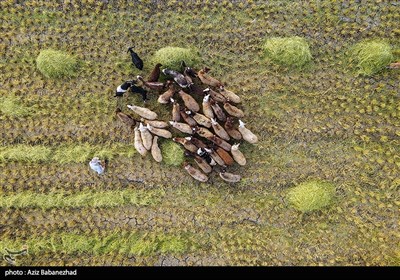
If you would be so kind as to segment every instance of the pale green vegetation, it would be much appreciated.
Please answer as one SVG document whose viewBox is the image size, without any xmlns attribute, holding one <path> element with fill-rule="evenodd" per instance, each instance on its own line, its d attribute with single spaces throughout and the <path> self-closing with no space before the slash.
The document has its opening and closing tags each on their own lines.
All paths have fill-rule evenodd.
<svg viewBox="0 0 400 280">
<path fill-rule="evenodd" d="M 51 148 L 43 146 L 31 146 L 20 144 L 22 145 L 17 145 L 9 147 L 0 147 L 0 162 L 9 162 L 14 161 L 27 162 L 31 163 L 48 161 L 51 156 L 51 152 L 52 152 Z"/>
<path fill-rule="evenodd" d="M 36 64 L 38 69 L 42 74 L 48 78 L 52 78 L 71 77 L 75 75 L 78 67 L 78 63 L 77 59 L 70 55 L 61 51 L 49 49 L 41 51 L 38 56 L 36 60 Z"/>
<path fill-rule="evenodd" d="M 0 97 L 0 109 L 1 113 L 7 116 L 18 117 L 22 117 L 30 115 L 32 113 L 29 107 L 27 107 L 21 104 L 16 96 L 2 96 L 4 97 Z"/>
<path fill-rule="evenodd" d="M 166 68 L 173 69 L 179 71 L 181 68 L 181 61 L 185 61 L 186 65 L 195 66 L 200 62 L 200 57 L 197 51 L 189 48 L 175 47 L 168 46 L 157 50 L 152 58 L 153 64 L 160 63 L 163 65 L 162 68 Z"/>
<path fill-rule="evenodd" d="M 179 166 L 183 163 L 184 159 L 184 154 L 181 145 L 176 143 L 171 140 L 167 140 L 169 141 L 164 141 L 161 145 L 161 150 L 163 158 L 163 161 L 166 165 Z"/>
<path fill-rule="evenodd" d="M 40 254 L 46 252 L 70 254 L 79 253 L 86 253 L 96 255 L 111 253 L 117 253 L 125 255 L 153 255 L 159 252 L 164 253 L 182 254 L 190 249 L 189 241 L 185 237 L 178 235 L 158 233 L 147 234 L 139 232 L 124 232 L 116 231 L 107 235 L 102 235 L 98 236 L 69 233 L 56 233 L 46 237 L 40 237 L 34 236 L 23 242 L 19 241 L 15 242 L 10 240 L 0 240 L 0 248 L 3 252 L 5 248 L 19 248 L 24 244 L 28 245 L 29 252 L 33 254 Z"/>
<path fill-rule="evenodd" d="M 111 159 L 119 156 L 132 157 L 137 153 L 132 145 L 114 144 L 108 147 L 91 145 L 87 143 L 83 145 L 66 145 L 58 147 L 37 146 L 33 146 L 22 144 L 14 146 L 8 146 L 0 147 L 0 162 L 8 162 L 17 161 L 33 163 L 38 162 L 54 161 L 61 164 L 70 163 L 84 163 L 89 161 L 94 155 L 102 159 Z"/>
<path fill-rule="evenodd" d="M 397 49 L 393 49 L 392 53 L 394 58 L 394 61 L 396 61 L 400 60 L 400 48 L 395 48 Z"/>
<path fill-rule="evenodd" d="M 53 156 L 54 160 L 63 163 L 75 162 L 82 163 L 89 160 L 93 155 L 93 149 L 94 148 L 87 144 L 86 145 L 74 146 L 69 146 L 63 147 L 57 150 Z"/>
<path fill-rule="evenodd" d="M 68 194 L 64 192 L 41 194 L 30 192 L 21 192 L 16 194 L 6 195 L 2 195 L 0 198 L 0 208 L 39 208 L 43 210 L 53 208 L 69 208 L 92 207 L 117 207 L 133 205 L 138 206 L 142 206 L 154 204 L 162 198 L 164 192 L 157 190 L 147 190 L 149 191 L 130 189 L 125 190 L 99 191 L 96 192 L 90 191 L 85 191 L 73 194 Z"/>
<path fill-rule="evenodd" d="M 297 36 L 292 37 L 274 37 L 266 39 L 266 40 L 263 46 L 264 53 L 267 58 L 276 63 L 285 66 L 298 68 L 302 67 L 311 60 L 312 57 L 308 43 L 305 39 Z"/>
<path fill-rule="evenodd" d="M 305 182 L 289 190 L 288 195 L 288 201 L 298 210 L 302 212 L 308 212 L 321 209 L 327 206 L 332 202 L 334 194 L 335 189 L 333 185 L 329 183 L 325 182 L 313 181 L 308 181 L 310 182 Z"/>
<path fill-rule="evenodd" d="M 390 44 L 381 40 L 376 40 L 372 41 L 366 41 L 358 43 L 351 48 L 349 54 L 349 59 L 351 64 L 357 69 L 357 73 L 368 76 L 376 73 L 382 70 L 392 62 L 394 58 Z"/>
</svg>

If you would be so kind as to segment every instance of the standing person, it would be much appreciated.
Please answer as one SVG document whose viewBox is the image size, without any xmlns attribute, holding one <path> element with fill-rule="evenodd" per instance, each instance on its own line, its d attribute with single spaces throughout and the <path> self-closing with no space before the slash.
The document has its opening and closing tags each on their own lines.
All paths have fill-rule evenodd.
<svg viewBox="0 0 400 280">
<path fill-rule="evenodd" d="M 90 168 L 99 174 L 99 175 L 104 173 L 106 165 L 106 161 L 100 161 L 98 157 L 94 157 L 89 163 Z"/>
</svg>

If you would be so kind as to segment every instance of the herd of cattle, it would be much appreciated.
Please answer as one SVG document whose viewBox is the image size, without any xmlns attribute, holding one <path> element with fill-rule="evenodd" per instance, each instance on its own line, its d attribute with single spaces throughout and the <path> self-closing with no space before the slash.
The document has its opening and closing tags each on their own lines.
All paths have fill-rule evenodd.
<svg viewBox="0 0 400 280">
<path fill-rule="evenodd" d="M 142 76 L 136 76 L 137 80 L 126 81 L 117 88 L 115 97 L 123 97 L 125 93 L 129 91 L 141 94 L 144 103 L 148 100 L 148 91 L 158 93 L 158 103 L 171 107 L 171 118 L 167 121 L 159 120 L 157 113 L 147 108 L 135 105 L 127 105 L 128 108 L 141 118 L 139 120 L 123 112 L 120 107 L 116 109 L 116 117 L 131 128 L 134 132 L 134 148 L 144 157 L 149 151 L 156 162 L 161 162 L 163 158 L 158 143 L 159 137 L 170 138 L 184 147 L 186 157 L 194 160 L 199 168 L 195 167 L 186 160 L 183 165 L 184 169 L 195 179 L 205 183 L 208 179 L 207 174 L 211 173 L 214 167 L 219 166 L 218 171 L 220 177 L 224 180 L 232 183 L 237 182 L 241 179 L 240 175 L 227 172 L 228 167 L 236 163 L 243 166 L 247 163 L 244 155 L 239 149 L 241 139 L 253 144 L 258 142 L 257 136 L 247 128 L 242 120 L 246 114 L 238 107 L 241 102 L 241 97 L 229 90 L 217 79 L 209 75 L 210 69 L 205 67 L 198 71 L 188 66 L 182 60 L 180 72 L 168 68 L 161 70 L 162 63 L 156 64 L 146 81 Z M 129 48 L 134 65 L 139 69 L 143 70 L 143 62 L 133 50 Z M 161 73 L 167 78 L 166 82 L 159 81 Z M 173 137 L 172 132 L 180 133 L 180 137 Z"/>
</svg>

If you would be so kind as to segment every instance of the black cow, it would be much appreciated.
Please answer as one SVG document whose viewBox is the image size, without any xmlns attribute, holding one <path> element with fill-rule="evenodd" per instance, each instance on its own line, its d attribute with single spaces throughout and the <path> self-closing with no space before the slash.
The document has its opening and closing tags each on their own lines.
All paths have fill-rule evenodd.
<svg viewBox="0 0 400 280">
<path fill-rule="evenodd" d="M 144 69 L 143 68 L 143 62 L 141 58 L 139 57 L 137 53 L 133 51 L 132 47 L 129 47 L 127 52 L 131 52 L 130 53 L 132 60 L 132 61 L 136 68 L 138 68 L 140 70 Z"/>
<path fill-rule="evenodd" d="M 215 165 L 216 164 L 215 162 L 210 155 L 209 151 L 212 152 L 208 149 L 198 148 L 197 152 L 196 152 L 201 158 L 205 159 L 207 163 L 211 165 Z"/>
<path fill-rule="evenodd" d="M 141 94 L 143 101 L 147 101 L 147 91 L 141 87 L 139 86 L 133 85 L 136 84 L 136 81 L 127 81 L 122 84 L 123 85 L 118 86 L 118 87 L 114 96 L 115 97 L 122 97 L 124 93 L 128 91 L 130 89 L 132 93 L 137 93 Z"/>
<path fill-rule="evenodd" d="M 135 81 L 131 80 L 133 81 L 127 81 L 122 84 L 119 86 L 118 86 L 114 97 L 122 97 L 125 92 L 132 86 L 137 82 Z"/>
<path fill-rule="evenodd" d="M 138 93 L 141 94 L 143 102 L 145 102 L 150 99 L 147 99 L 147 91 L 143 88 L 139 86 L 132 85 L 131 87 L 131 91 L 134 93 Z"/>
</svg>

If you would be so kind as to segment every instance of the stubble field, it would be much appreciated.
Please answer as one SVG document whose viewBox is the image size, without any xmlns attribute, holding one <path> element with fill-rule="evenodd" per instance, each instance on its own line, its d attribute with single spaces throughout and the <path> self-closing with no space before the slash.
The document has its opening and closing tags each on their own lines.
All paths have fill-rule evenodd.
<svg viewBox="0 0 400 280">
<path fill-rule="evenodd" d="M 148 1 L 0 1 L 1 38 L 0 43 L 0 137 L 0 251 L 5 254 L 5 248 L 16 250 L 28 244 L 29 254 L 17 258 L 18 265 L 400 265 L 399 199 L 400 171 L 400 117 L 399 70 L 385 69 L 371 76 L 360 76 L 349 66 L 347 52 L 352 45 L 366 39 L 386 40 L 395 49 L 399 48 L 400 31 L 399 26 L 400 4 L 396 1 Z M 249 163 L 243 167 L 233 166 L 230 170 L 243 176 L 239 183 L 227 184 L 214 172 L 207 183 L 195 182 L 182 168 L 158 164 L 149 156 L 142 159 L 133 146 L 133 134 L 115 118 L 114 110 L 119 106 L 127 112 L 126 104 L 143 104 L 139 95 L 133 94 L 118 100 L 113 97 L 115 89 L 119 84 L 140 74 L 146 77 L 153 67 L 149 62 L 156 51 L 164 46 L 195 47 L 201 56 L 200 66 L 206 65 L 212 69 L 211 74 L 226 83 L 226 87 L 240 95 L 247 125 L 260 139 L 256 145 L 242 143 L 241 148 Z M 266 37 L 299 36 L 306 39 L 311 48 L 312 60 L 304 69 L 295 70 L 276 65 L 263 58 L 262 45 Z M 330 181 L 335 187 L 335 198 L 330 207 L 303 214 L 288 204 L 287 193 L 292 187 L 309 180 Z M 79 74 L 73 78 L 47 79 L 36 69 L 36 58 L 42 49 L 59 49 L 76 56 L 80 62 Z M 94 154 L 110 159 L 106 173 L 100 176 L 89 169 L 88 163 Z M 152 93 L 146 106 L 167 119 L 171 107 L 158 105 L 156 94 Z M 132 45 L 146 63 L 142 72 L 135 68 L 125 50 Z"/>
</svg>

